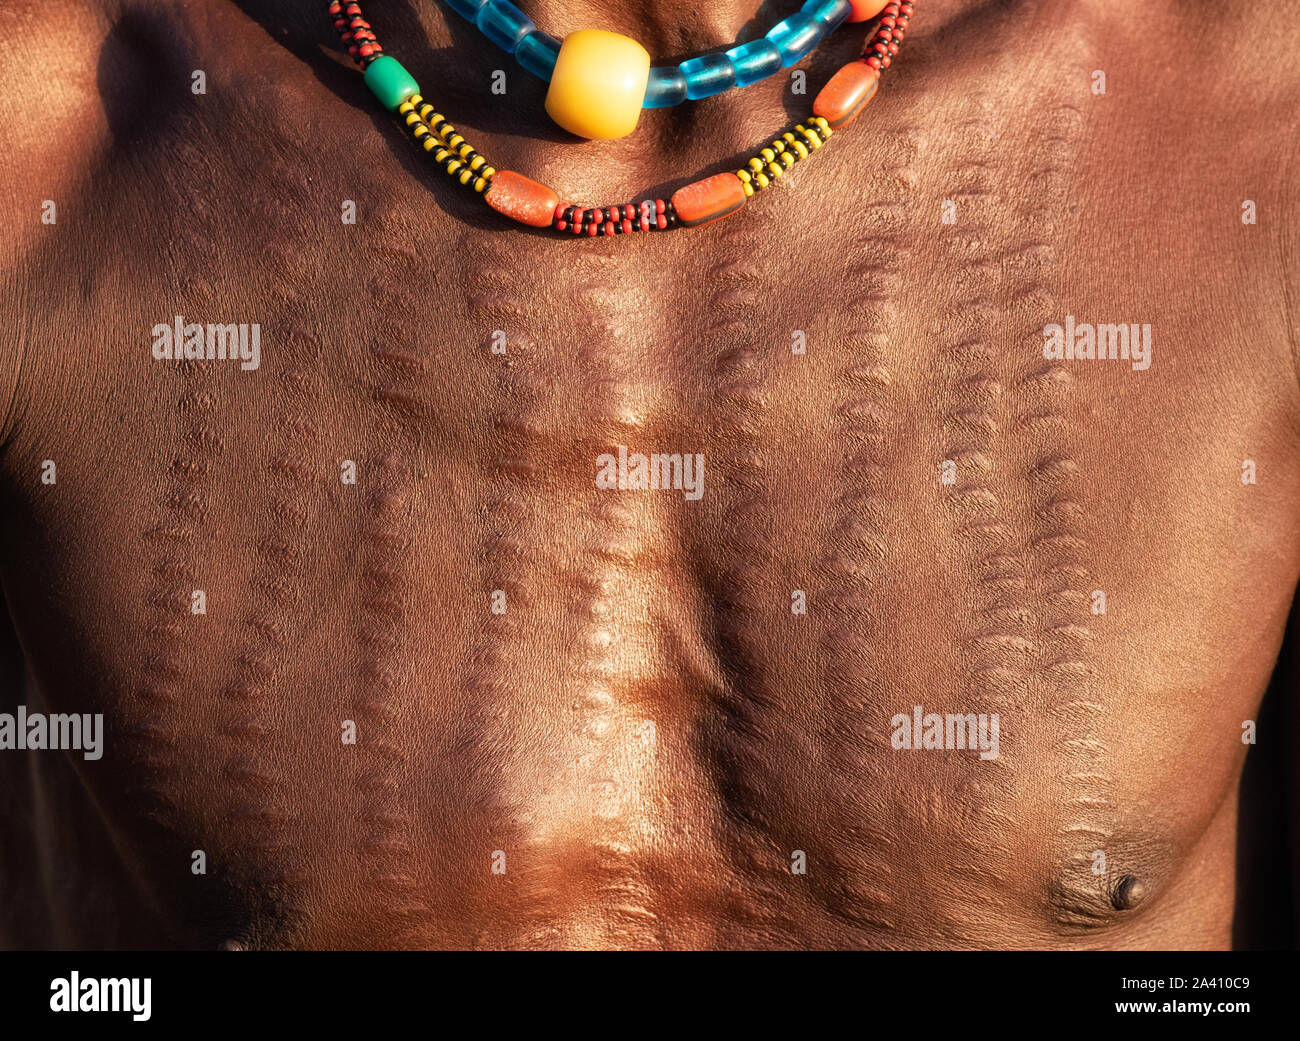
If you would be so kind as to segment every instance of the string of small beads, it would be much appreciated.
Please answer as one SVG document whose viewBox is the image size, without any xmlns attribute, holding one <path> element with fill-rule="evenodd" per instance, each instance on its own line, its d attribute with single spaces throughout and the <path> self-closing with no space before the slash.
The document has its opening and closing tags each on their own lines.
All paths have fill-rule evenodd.
<svg viewBox="0 0 1300 1041">
<path fill-rule="evenodd" d="M 418 94 L 414 94 L 400 105 L 397 111 L 410 135 L 442 168 L 446 173 L 481 194 L 487 190 L 495 170 L 456 130 L 449 122 Z"/>
<path fill-rule="evenodd" d="M 364 70 L 370 63 L 383 54 L 383 49 L 375 36 L 369 23 L 362 14 L 358 3 L 354 2 L 343 3 L 338 0 L 332 0 L 329 6 L 329 13 L 333 19 L 334 26 L 354 62 Z"/>
<path fill-rule="evenodd" d="M 556 207 L 552 227 L 559 231 L 569 231 L 576 235 L 586 235 L 590 237 L 620 235 L 640 231 L 663 231 L 676 227 L 678 223 L 675 211 L 671 203 L 662 199 L 648 199 L 638 203 L 630 203 L 605 207 L 585 207 L 561 203 Z"/>
<path fill-rule="evenodd" d="M 815 116 L 809 120 L 812 128 L 800 123 L 784 132 L 756 155 L 748 160 L 745 166 L 735 172 L 743 184 L 745 196 L 752 196 L 755 192 L 767 187 L 798 161 L 806 158 L 821 147 L 834 132 L 824 118 Z"/>
<path fill-rule="evenodd" d="M 912 2 L 890 3 L 883 12 L 875 34 L 863 48 L 862 53 L 863 60 L 874 69 L 881 71 L 890 67 L 893 57 L 898 54 L 907 28 L 914 13 L 914 6 Z"/>
</svg>

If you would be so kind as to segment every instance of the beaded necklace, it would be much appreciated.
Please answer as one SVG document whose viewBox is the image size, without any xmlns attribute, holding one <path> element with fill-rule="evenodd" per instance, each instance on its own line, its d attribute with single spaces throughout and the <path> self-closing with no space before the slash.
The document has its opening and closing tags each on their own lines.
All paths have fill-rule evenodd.
<svg viewBox="0 0 1300 1041">
<path fill-rule="evenodd" d="M 493 209 L 525 225 L 588 237 L 620 235 L 638 231 L 660 231 L 706 224 L 740 210 L 755 193 L 767 187 L 795 164 L 821 148 L 834 132 L 848 126 L 875 95 L 881 75 L 899 51 L 915 5 L 907 0 L 893 0 L 885 5 L 874 34 L 865 43 L 859 58 L 837 70 L 815 98 L 812 117 L 783 131 L 738 170 L 714 175 L 679 188 L 667 201 L 657 198 L 599 208 L 563 202 L 552 189 L 515 172 L 493 168 L 421 94 L 415 79 L 394 59 L 386 55 L 356 0 L 330 0 L 329 15 L 355 63 L 365 71 L 364 81 L 382 104 L 399 117 L 409 135 L 447 174 L 482 197 Z M 580 30 L 571 37 L 599 30 Z"/>
<path fill-rule="evenodd" d="M 779 23 L 761 38 L 668 66 L 649 66 L 650 56 L 635 42 L 623 36 L 622 48 L 633 61 L 628 62 L 628 75 L 603 86 L 626 94 L 627 107 L 634 106 L 629 122 L 635 126 L 635 109 L 671 107 L 688 100 L 697 100 L 756 83 L 800 62 L 844 21 L 858 22 L 874 16 L 884 4 L 865 0 L 806 0 L 799 11 Z M 510 0 L 446 0 L 447 6 L 472 23 L 491 41 L 516 59 L 523 68 L 549 84 L 554 78 L 557 62 L 564 51 L 575 52 L 576 39 L 561 41 L 542 31 Z M 568 65 L 579 66 L 585 63 L 570 52 Z M 564 120 L 563 114 L 556 121 L 569 130 L 576 120 Z M 594 64 L 608 68 L 598 57 Z M 593 136 L 576 129 L 579 136 Z"/>
</svg>

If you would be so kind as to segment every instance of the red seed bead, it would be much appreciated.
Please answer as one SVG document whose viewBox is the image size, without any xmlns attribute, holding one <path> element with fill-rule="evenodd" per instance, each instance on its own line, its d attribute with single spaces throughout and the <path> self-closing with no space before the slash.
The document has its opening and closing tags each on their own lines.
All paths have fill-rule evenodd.
<svg viewBox="0 0 1300 1041">
<path fill-rule="evenodd" d="M 846 20 L 855 23 L 869 20 L 877 16 L 888 4 L 888 0 L 849 0 L 850 10 Z"/>
<path fill-rule="evenodd" d="M 735 212 L 744 206 L 747 200 L 742 181 L 733 173 L 728 172 L 718 174 L 687 185 L 673 194 L 671 201 L 682 226 L 690 227 L 708 223 Z"/>
<path fill-rule="evenodd" d="M 870 65 L 863 61 L 854 61 L 844 66 L 836 72 L 818 94 L 813 103 L 813 114 L 824 118 L 832 129 L 838 129 L 852 122 L 875 94 L 879 83 L 879 73 Z"/>
<path fill-rule="evenodd" d="M 493 175 L 490 185 L 485 194 L 485 201 L 495 210 L 521 223 L 536 227 L 544 227 L 551 223 L 559 201 L 556 193 L 546 186 L 512 171 L 498 171 Z"/>
</svg>

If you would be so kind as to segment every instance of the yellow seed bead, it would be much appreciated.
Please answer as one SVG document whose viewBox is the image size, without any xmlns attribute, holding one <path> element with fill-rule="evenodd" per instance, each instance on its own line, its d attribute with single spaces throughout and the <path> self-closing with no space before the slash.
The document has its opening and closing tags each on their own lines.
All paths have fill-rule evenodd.
<svg viewBox="0 0 1300 1041">
<path fill-rule="evenodd" d="M 751 175 L 749 169 L 744 169 L 736 171 L 737 176 L 744 182 L 747 183 L 751 180 Z"/>
<path fill-rule="evenodd" d="M 427 137 L 422 143 L 424 148 L 427 152 L 433 150 L 436 146 L 436 140 L 432 137 Z"/>
<path fill-rule="evenodd" d="M 639 43 L 624 35 L 601 30 L 587 29 L 574 32 L 565 37 L 555 64 L 545 102 L 546 111 L 557 124 L 580 137 L 605 140 L 625 136 L 635 129 L 641 112 L 650 70 L 650 55 Z"/>
<path fill-rule="evenodd" d="M 768 165 L 768 171 L 773 179 L 779 178 L 785 170 L 778 164 L 774 162 Z"/>
<path fill-rule="evenodd" d="M 755 190 L 752 184 L 748 183 L 743 184 L 743 189 L 746 196 L 752 196 L 755 194 Z"/>
<path fill-rule="evenodd" d="M 796 160 L 794 155 L 788 151 L 781 154 L 780 160 L 785 169 L 790 169 L 794 164 Z"/>
<path fill-rule="evenodd" d="M 761 171 L 763 165 L 761 160 L 757 158 L 751 158 L 747 164 L 750 169 L 756 173 Z"/>
<path fill-rule="evenodd" d="M 768 163 L 772 162 L 775 157 L 775 152 L 770 148 L 764 148 L 760 153 L 764 161 Z"/>
<path fill-rule="evenodd" d="M 809 151 L 806 145 L 800 141 L 796 141 L 793 146 L 794 150 L 800 159 L 805 159 L 809 156 Z"/>
<path fill-rule="evenodd" d="M 756 178 L 756 180 L 760 188 L 765 188 L 771 183 L 765 174 L 759 173 Z"/>
<path fill-rule="evenodd" d="M 481 172 L 485 180 L 490 181 L 496 172 L 495 168 L 488 166 Z"/>
</svg>

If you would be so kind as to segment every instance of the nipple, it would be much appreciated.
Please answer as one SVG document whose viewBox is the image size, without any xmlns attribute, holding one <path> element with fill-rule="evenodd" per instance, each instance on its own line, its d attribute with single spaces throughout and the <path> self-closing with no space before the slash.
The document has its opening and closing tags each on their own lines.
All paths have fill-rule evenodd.
<svg viewBox="0 0 1300 1041">
<path fill-rule="evenodd" d="M 1143 881 L 1132 875 L 1124 875 L 1117 883 L 1112 893 L 1111 900 L 1112 906 L 1118 911 L 1130 910 L 1138 906 L 1145 896 L 1145 887 Z"/>
</svg>

